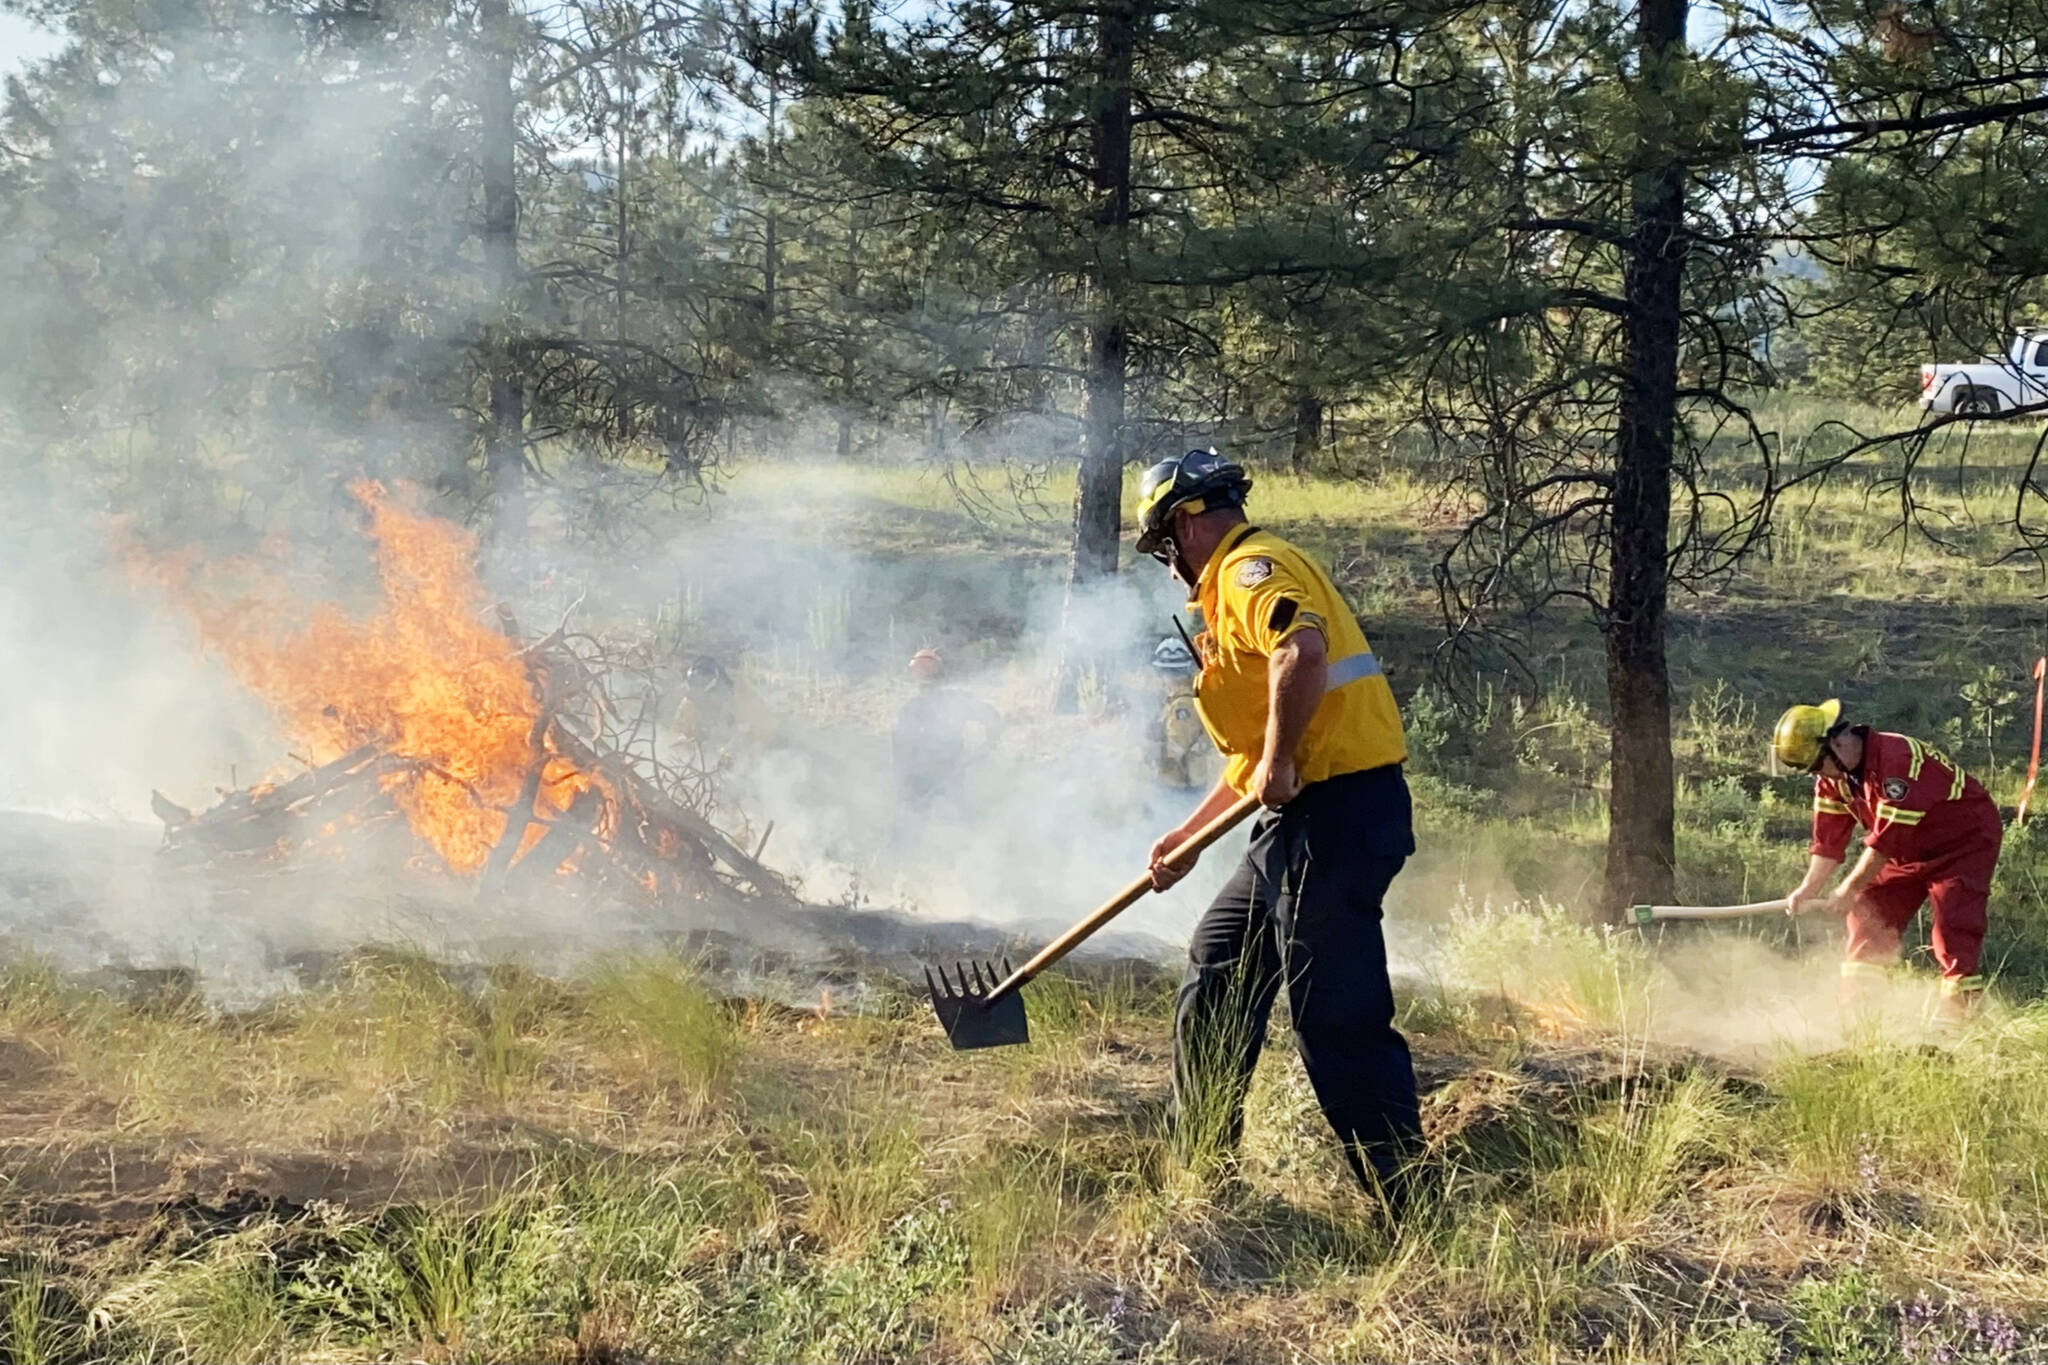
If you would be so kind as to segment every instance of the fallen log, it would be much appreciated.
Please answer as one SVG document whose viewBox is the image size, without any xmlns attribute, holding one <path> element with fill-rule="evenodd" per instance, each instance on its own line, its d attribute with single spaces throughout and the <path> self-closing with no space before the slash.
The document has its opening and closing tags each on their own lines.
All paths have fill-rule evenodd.
<svg viewBox="0 0 2048 1365">
<path fill-rule="evenodd" d="M 604 799 L 601 792 L 590 790 L 580 794 L 563 814 L 548 822 L 547 830 L 531 849 L 509 866 L 498 889 L 515 897 L 530 895 L 552 880 L 567 861 L 588 849 L 589 844 L 596 840 L 594 828 L 602 816 Z"/>
<path fill-rule="evenodd" d="M 534 823 L 535 807 L 548 759 L 545 743 L 550 714 L 544 704 L 531 729 L 529 739 L 529 766 L 515 801 L 508 810 L 505 830 L 491 851 L 479 882 L 478 897 L 482 900 L 503 890 L 529 825 Z"/>
<path fill-rule="evenodd" d="M 601 753 L 557 716 L 551 723 L 548 736 L 558 752 L 579 768 L 597 773 L 612 783 L 620 796 L 638 806 L 642 815 L 671 829 L 700 848 L 761 895 L 790 900 L 790 891 L 782 879 L 739 849 L 707 819 L 667 797 L 644 779 L 627 758 Z"/>
<path fill-rule="evenodd" d="M 195 844 L 220 853 L 240 853 L 274 848 L 297 829 L 297 821 L 331 798 L 348 793 L 364 806 L 384 798 L 383 776 L 410 767 L 404 760 L 382 753 L 375 744 L 361 746 L 339 758 L 282 782 L 231 792 L 209 810 L 173 822 L 172 814 L 183 811 L 168 801 L 152 805 L 166 822 L 167 843 L 173 848 Z"/>
</svg>

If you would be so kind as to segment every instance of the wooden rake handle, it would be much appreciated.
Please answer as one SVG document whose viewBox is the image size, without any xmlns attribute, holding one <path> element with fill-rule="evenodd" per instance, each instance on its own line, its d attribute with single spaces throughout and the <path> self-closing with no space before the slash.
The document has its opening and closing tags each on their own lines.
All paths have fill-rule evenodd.
<svg viewBox="0 0 2048 1365">
<path fill-rule="evenodd" d="M 1630 907 L 1632 921 L 1639 925 L 1657 921 L 1681 919 L 1695 920 L 1733 918 L 1787 912 L 1787 901 L 1783 896 L 1772 900 L 1739 905 L 1709 906 L 1638 905 Z"/>
<path fill-rule="evenodd" d="M 991 990 L 984 1002 L 991 1003 L 1020 988 L 1045 969 L 1057 963 L 1116 916 L 1153 890 L 1149 869 L 1045 947 Z M 1256 796 L 1243 796 L 1176 848 L 1164 861 L 1167 866 L 1178 868 L 1191 864 L 1199 854 L 1260 808 Z"/>
</svg>

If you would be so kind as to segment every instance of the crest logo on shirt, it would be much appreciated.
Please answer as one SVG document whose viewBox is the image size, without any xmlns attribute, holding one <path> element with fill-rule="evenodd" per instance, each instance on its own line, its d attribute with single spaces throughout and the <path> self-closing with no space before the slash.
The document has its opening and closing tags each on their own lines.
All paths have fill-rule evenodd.
<svg viewBox="0 0 2048 1365">
<path fill-rule="evenodd" d="M 1236 582 L 1240 588 L 1250 589 L 1269 578 L 1275 569 L 1271 559 L 1263 557 L 1254 557 L 1241 562 L 1236 574 Z"/>
<path fill-rule="evenodd" d="M 1905 779 L 1897 777 L 1885 778 L 1882 784 L 1882 789 L 1887 799 L 1894 802 L 1901 800 L 1906 796 L 1909 790 L 1909 783 Z"/>
</svg>

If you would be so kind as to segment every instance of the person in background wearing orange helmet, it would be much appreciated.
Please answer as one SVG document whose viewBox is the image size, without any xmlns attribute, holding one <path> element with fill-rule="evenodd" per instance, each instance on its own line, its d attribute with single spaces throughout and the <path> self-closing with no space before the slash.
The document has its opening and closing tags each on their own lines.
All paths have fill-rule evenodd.
<svg viewBox="0 0 2048 1365">
<path fill-rule="evenodd" d="M 922 648 L 912 656 L 908 668 L 917 688 L 898 713 L 892 735 L 892 756 L 899 809 L 914 815 L 927 815 L 957 794 L 968 753 L 968 730 L 979 728 L 983 750 L 993 746 L 1003 730 L 1000 716 L 993 708 L 959 688 L 944 684 L 945 662 L 937 649 Z"/>
<path fill-rule="evenodd" d="M 1970 1019 L 1981 1002 L 1984 980 L 1979 973 L 1989 893 L 2004 833 L 1999 813 L 1982 785 L 1941 752 L 1913 738 L 1842 721 L 1840 702 L 1831 699 L 1820 704 L 1793 706 L 1783 714 L 1772 736 L 1774 770 L 1811 772 L 1816 779 L 1809 869 L 1786 899 L 1790 913 L 1825 908 L 1842 915 L 1849 931 L 1843 974 L 1844 1000 L 1854 1003 L 1868 981 L 1882 977 L 1899 958 L 1902 934 L 1923 903 L 1932 901 L 1932 949 L 1942 973 L 1939 1019 L 1950 1024 Z M 1829 895 L 1823 891 L 1844 860 L 1848 838 L 1858 824 L 1866 831 L 1863 852 L 1847 878 Z"/>
</svg>

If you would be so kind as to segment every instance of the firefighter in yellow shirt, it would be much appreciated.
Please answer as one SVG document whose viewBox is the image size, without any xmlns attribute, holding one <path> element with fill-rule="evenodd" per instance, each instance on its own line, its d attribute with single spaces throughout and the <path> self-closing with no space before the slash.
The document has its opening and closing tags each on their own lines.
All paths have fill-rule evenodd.
<svg viewBox="0 0 2048 1365">
<path fill-rule="evenodd" d="M 1386 678 L 1354 615 L 1322 569 L 1290 543 L 1249 523 L 1243 508 L 1252 483 L 1242 468 L 1210 451 L 1194 451 L 1149 469 L 1140 486 L 1138 548 L 1168 567 L 1199 603 L 1197 710 L 1226 762 L 1222 778 L 1181 826 L 1161 837 L 1152 849 L 1153 882 L 1162 889 L 1185 874 L 1163 864 L 1174 849 L 1243 794 L 1255 794 L 1267 809 L 1254 825 L 1250 848 L 1193 932 L 1175 1023 L 1176 1133 L 1184 1145 L 1196 1140 L 1189 1115 L 1224 1115 L 1222 1140 L 1234 1143 L 1271 1008 L 1284 979 L 1297 1042 L 1314 1090 L 1353 1170 L 1391 1216 L 1399 1216 L 1406 1189 L 1405 1165 L 1421 1139 L 1415 1081 L 1408 1046 L 1395 1026 L 1382 923 L 1382 896 L 1414 848 L 1401 719 Z"/>
</svg>

